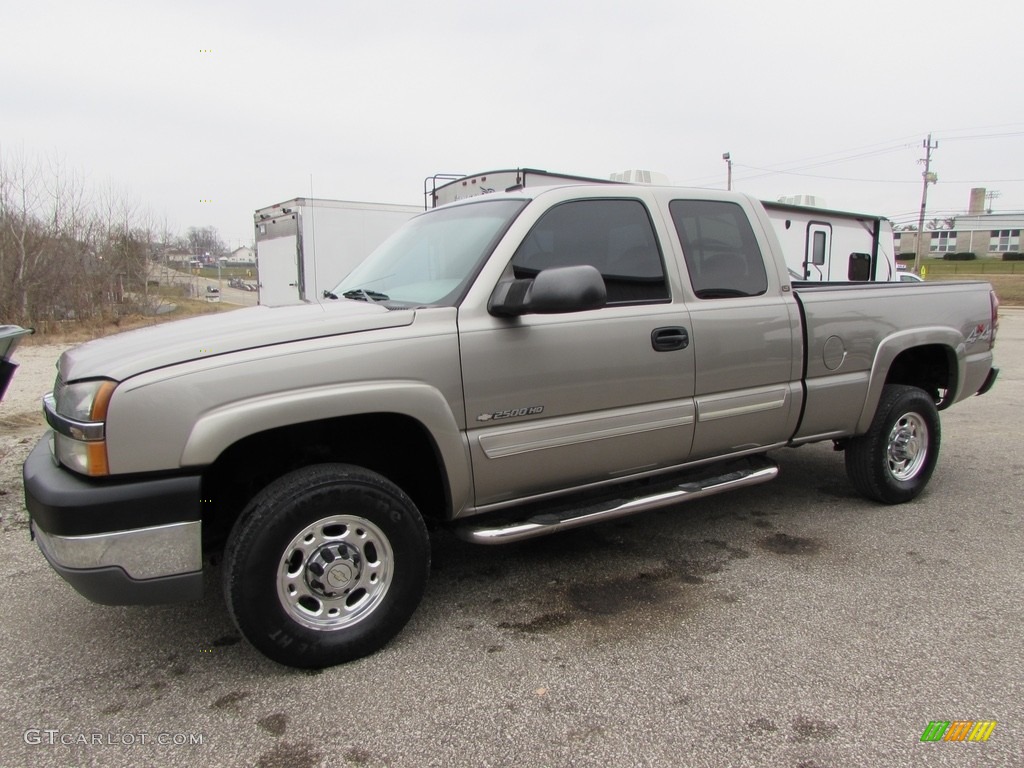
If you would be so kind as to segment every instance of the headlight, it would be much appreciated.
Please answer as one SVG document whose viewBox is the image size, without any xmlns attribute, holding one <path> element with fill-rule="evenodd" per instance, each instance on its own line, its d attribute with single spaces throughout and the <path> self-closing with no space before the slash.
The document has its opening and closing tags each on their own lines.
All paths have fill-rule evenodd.
<svg viewBox="0 0 1024 768">
<path fill-rule="evenodd" d="M 55 453 L 60 463 L 77 472 L 92 476 L 109 475 L 105 438 L 105 420 L 110 399 L 117 383 L 109 380 L 95 380 L 63 385 L 59 381 L 53 393 L 44 397 L 44 411 L 48 422 L 55 432 Z"/>
<path fill-rule="evenodd" d="M 55 391 L 57 414 L 76 421 L 97 423 L 105 420 L 110 397 L 116 384 L 108 380 L 95 380 L 66 385 Z"/>
</svg>

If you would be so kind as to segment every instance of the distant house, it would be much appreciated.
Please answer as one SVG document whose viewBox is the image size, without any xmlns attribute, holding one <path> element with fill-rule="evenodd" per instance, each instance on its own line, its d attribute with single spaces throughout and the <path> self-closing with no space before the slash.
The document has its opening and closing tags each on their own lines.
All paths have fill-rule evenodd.
<svg viewBox="0 0 1024 768">
<path fill-rule="evenodd" d="M 167 264 L 175 266 L 187 267 L 195 258 L 190 252 L 178 249 L 169 249 L 163 252 L 163 257 Z"/>
<path fill-rule="evenodd" d="M 242 266 L 250 266 L 255 265 L 255 254 L 252 248 L 243 246 L 232 251 L 229 255 L 220 257 L 221 263 L 225 265 Z"/>
</svg>

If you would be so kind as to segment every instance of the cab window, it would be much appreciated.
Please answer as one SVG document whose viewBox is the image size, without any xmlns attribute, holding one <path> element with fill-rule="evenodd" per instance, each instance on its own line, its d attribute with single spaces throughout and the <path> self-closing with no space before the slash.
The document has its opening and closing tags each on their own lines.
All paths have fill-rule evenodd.
<svg viewBox="0 0 1024 768">
<path fill-rule="evenodd" d="M 517 250 L 512 263 L 515 278 L 532 278 L 546 268 L 580 265 L 591 265 L 598 269 L 604 279 L 608 304 L 623 304 L 668 301 L 669 295 L 661 251 L 646 207 L 637 200 L 604 199 L 571 201 L 556 206 L 543 215 Z"/>
<path fill-rule="evenodd" d="M 670 201 L 669 209 L 679 238 L 692 287 L 698 299 L 716 299 L 746 297 L 765 294 L 768 284 L 762 255 L 746 214 L 740 206 L 730 202 L 691 200 Z"/>
</svg>

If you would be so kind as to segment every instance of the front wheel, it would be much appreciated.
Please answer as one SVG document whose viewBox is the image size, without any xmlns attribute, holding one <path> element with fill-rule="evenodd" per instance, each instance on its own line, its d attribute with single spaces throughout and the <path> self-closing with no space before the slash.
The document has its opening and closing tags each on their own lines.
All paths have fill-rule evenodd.
<svg viewBox="0 0 1024 768">
<path fill-rule="evenodd" d="M 934 400 L 920 388 L 901 385 L 886 385 L 870 428 L 866 434 L 849 440 L 845 454 L 845 461 L 848 477 L 859 493 L 871 499 L 891 504 L 907 502 L 916 497 L 928 483 L 937 462 L 940 443 L 940 422 Z"/>
<path fill-rule="evenodd" d="M 240 631 L 260 652 L 285 665 L 304 668 L 318 668 L 353 660 L 378 650 L 403 628 L 421 600 L 429 569 L 429 539 L 422 518 L 412 501 L 394 484 L 377 474 L 358 467 L 341 464 L 320 464 L 296 470 L 271 483 L 250 502 L 231 531 L 224 557 L 225 600 Z"/>
</svg>

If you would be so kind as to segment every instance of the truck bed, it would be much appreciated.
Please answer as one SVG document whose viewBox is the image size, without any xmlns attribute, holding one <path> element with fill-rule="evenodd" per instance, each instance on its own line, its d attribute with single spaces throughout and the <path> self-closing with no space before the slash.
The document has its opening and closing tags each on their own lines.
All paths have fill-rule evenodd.
<svg viewBox="0 0 1024 768">
<path fill-rule="evenodd" d="M 805 402 L 803 418 L 793 442 L 806 442 L 865 431 L 885 383 L 898 381 L 902 370 L 912 366 L 918 371 L 929 370 L 933 391 L 942 409 L 979 391 L 993 362 L 989 342 L 992 336 L 990 284 L 974 280 L 926 283 L 793 283 L 794 292 L 804 319 L 805 378 Z M 949 348 L 958 350 L 955 359 L 935 346 L 931 355 L 927 346 L 914 352 L 914 356 L 894 365 L 903 351 L 918 344 L 916 337 L 924 333 L 948 340 Z M 879 379 L 878 371 L 889 371 L 888 380 Z M 953 306 L 957 306 L 956 321 L 951 320 Z"/>
</svg>

